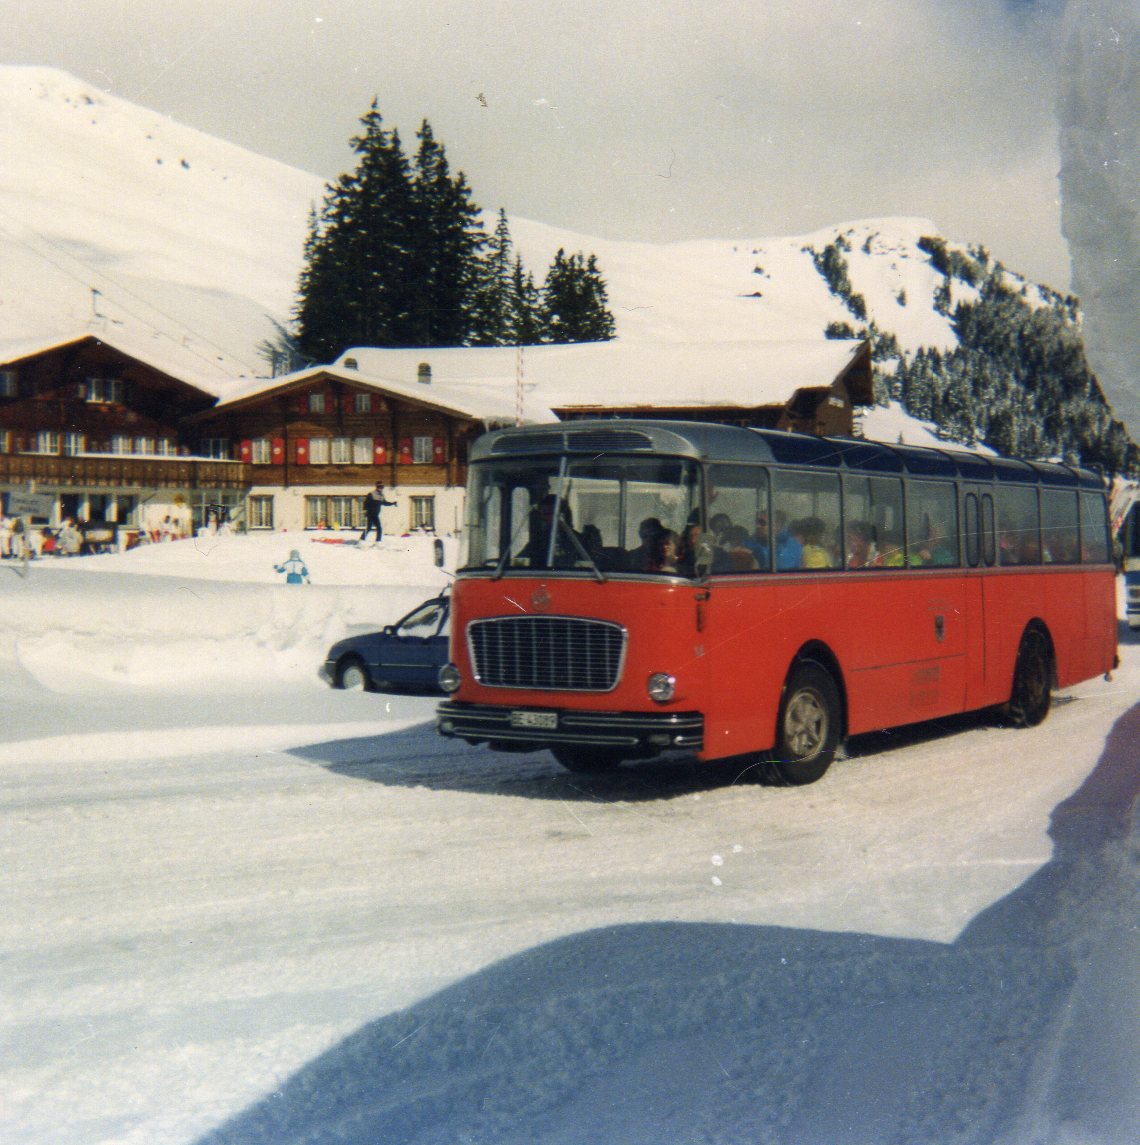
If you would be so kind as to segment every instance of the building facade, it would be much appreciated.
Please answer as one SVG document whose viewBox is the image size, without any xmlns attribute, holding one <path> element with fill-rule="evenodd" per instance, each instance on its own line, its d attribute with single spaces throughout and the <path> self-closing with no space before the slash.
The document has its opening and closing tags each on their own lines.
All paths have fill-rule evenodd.
<svg viewBox="0 0 1140 1145">
<path fill-rule="evenodd" d="M 384 511 L 384 531 L 457 533 L 461 525 L 469 443 L 489 427 L 587 416 L 683 418 L 841 435 L 853 434 L 855 408 L 872 402 L 870 355 L 865 343 L 752 344 L 642 347 L 605 343 L 580 346 L 347 351 L 337 362 L 273 379 L 230 380 L 220 396 L 190 374 L 146 360 L 101 336 L 85 335 L 65 342 L 25 349 L 0 361 L 0 507 L 30 516 L 33 523 L 57 527 L 64 519 L 111 524 L 127 538 L 166 526 L 185 536 L 215 521 L 250 530 L 362 530 L 364 494 L 381 481 L 395 506 Z"/>
</svg>

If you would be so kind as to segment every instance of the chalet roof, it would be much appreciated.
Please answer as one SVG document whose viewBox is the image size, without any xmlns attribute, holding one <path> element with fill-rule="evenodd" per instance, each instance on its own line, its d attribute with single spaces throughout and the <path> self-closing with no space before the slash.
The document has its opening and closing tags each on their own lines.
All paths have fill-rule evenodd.
<svg viewBox="0 0 1140 1145">
<path fill-rule="evenodd" d="M 363 347 L 348 350 L 332 364 L 234 390 L 219 402 L 219 409 L 280 388 L 294 388 L 322 375 L 498 425 L 515 421 L 520 388 L 524 422 L 554 421 L 556 411 L 588 411 L 592 409 L 642 411 L 663 405 L 675 410 L 783 408 L 800 390 L 826 388 L 845 376 L 857 404 L 872 402 L 869 347 L 859 339 L 782 342 L 672 343 L 645 344 L 620 342 L 516 347 L 382 349 Z M 418 381 L 422 364 L 430 367 L 430 383 Z"/>
<path fill-rule="evenodd" d="M 179 353 L 173 346 L 165 349 L 161 345 L 139 347 L 132 339 L 88 331 L 47 340 L 0 341 L 0 367 L 15 365 L 27 360 L 87 343 L 106 346 L 113 351 L 200 393 L 205 397 L 215 399 L 218 392 L 217 385 L 206 381 L 202 375 L 209 372 L 204 365 L 200 372 L 188 364 L 190 360 L 185 352 Z"/>
</svg>

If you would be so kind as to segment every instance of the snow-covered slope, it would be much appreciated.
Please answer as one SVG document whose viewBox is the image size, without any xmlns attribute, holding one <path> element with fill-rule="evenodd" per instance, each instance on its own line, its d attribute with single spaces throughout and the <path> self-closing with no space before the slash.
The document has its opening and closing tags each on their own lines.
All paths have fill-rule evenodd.
<svg viewBox="0 0 1140 1145">
<path fill-rule="evenodd" d="M 52 69 L 0 66 L 0 347 L 92 331 L 147 350 L 159 343 L 184 355 L 199 384 L 223 394 L 236 379 L 267 372 L 257 346 L 290 318 L 309 210 L 323 198 L 322 180 L 193 130 Z M 606 278 L 620 339 L 632 342 L 818 339 L 829 323 L 861 324 L 829 289 L 811 256 L 840 241 L 853 292 L 861 295 L 877 328 L 895 333 L 902 350 L 954 344 L 949 322 L 933 306 L 935 291 L 945 282 L 917 241 L 939 231 L 931 219 L 894 218 L 845 223 L 803 236 L 658 244 L 606 241 L 518 218 L 510 221 L 513 240 L 527 267 L 540 282 L 557 248 L 595 252 Z"/>
</svg>

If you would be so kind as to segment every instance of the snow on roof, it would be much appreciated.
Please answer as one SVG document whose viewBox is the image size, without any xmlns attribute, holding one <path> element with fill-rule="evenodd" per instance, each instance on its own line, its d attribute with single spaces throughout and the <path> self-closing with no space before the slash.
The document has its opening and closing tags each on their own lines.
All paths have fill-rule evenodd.
<svg viewBox="0 0 1140 1145">
<path fill-rule="evenodd" d="M 173 343 L 167 346 L 140 346 L 137 340 L 121 333 L 109 336 L 101 332 L 89 330 L 48 339 L 0 341 L 0 365 L 7 365 L 52 352 L 90 340 L 104 345 L 200 392 L 205 396 L 216 397 L 217 387 L 203 379 L 199 370 L 192 368 L 189 362 L 190 350 L 179 355 L 179 348 Z"/>
<path fill-rule="evenodd" d="M 345 351 L 329 371 L 346 380 L 376 386 L 489 421 L 513 420 L 521 385 L 523 420 L 530 422 L 554 421 L 556 409 L 667 407 L 754 407 L 786 404 L 800 388 L 828 386 L 853 363 L 864 344 L 856 339 L 787 342 L 625 343 L 618 341 L 582 344 L 515 347 L 384 349 L 361 347 Z M 431 367 L 431 383 L 417 381 L 422 364 Z"/>
</svg>

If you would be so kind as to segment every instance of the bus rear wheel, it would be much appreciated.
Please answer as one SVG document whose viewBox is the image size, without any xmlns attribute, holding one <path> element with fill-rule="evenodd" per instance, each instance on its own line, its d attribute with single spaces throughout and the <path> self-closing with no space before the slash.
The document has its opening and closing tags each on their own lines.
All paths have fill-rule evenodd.
<svg viewBox="0 0 1140 1145">
<path fill-rule="evenodd" d="M 559 764 L 571 772 L 580 773 L 598 773 L 613 769 L 622 762 L 622 755 L 612 749 L 577 746 L 561 746 L 550 749 Z"/>
<path fill-rule="evenodd" d="M 1015 668 L 1011 696 L 1005 710 L 1008 720 L 1016 727 L 1032 727 L 1041 724 L 1050 712 L 1053 677 L 1052 651 L 1048 637 L 1040 627 L 1029 627 L 1023 635 L 1019 649 Z"/>
<path fill-rule="evenodd" d="M 804 661 L 793 668 L 785 687 L 778 718 L 778 739 L 774 754 L 767 762 L 763 775 L 770 782 L 787 785 L 804 785 L 820 780 L 832 763 L 839 745 L 841 732 L 841 704 L 838 690 L 831 674 L 816 661 Z"/>
</svg>

